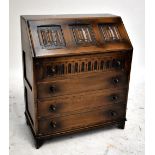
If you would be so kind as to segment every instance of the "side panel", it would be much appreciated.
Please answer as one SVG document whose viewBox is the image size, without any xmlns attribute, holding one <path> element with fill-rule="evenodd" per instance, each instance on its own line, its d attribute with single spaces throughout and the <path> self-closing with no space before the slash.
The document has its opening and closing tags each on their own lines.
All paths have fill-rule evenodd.
<svg viewBox="0 0 155 155">
<path fill-rule="evenodd" d="M 28 31 L 28 27 L 26 22 L 21 16 L 21 35 L 22 47 L 22 51 L 23 69 L 23 76 L 24 86 L 25 104 L 25 110 L 28 116 L 29 116 L 30 122 L 34 130 L 36 127 L 36 116 L 34 96 L 34 85 L 33 70 L 33 66 L 32 49 L 30 43 L 30 41 Z"/>
</svg>

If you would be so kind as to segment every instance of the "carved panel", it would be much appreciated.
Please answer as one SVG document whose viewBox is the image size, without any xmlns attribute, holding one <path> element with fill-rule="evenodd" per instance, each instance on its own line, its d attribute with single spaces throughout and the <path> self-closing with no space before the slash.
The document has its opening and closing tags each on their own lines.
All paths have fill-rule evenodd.
<svg viewBox="0 0 155 155">
<path fill-rule="evenodd" d="M 117 26 L 113 24 L 109 25 L 110 24 L 100 24 L 99 27 L 103 40 L 103 41 L 107 42 L 108 41 L 120 41 L 121 40 L 121 36 Z"/>
<path fill-rule="evenodd" d="M 82 25 L 71 25 L 71 27 L 75 41 L 77 45 L 84 45 L 91 44 L 95 44 L 96 41 L 94 33 L 91 25 L 86 25 L 80 24 Z"/>
<path fill-rule="evenodd" d="M 106 71 L 114 69 L 124 69 L 125 65 L 125 58 L 120 57 L 116 58 L 106 57 L 108 58 L 102 57 L 98 57 L 91 59 L 93 58 L 87 57 L 89 58 L 77 59 L 69 59 L 65 61 L 61 62 L 58 61 L 58 62 L 51 63 L 44 66 L 45 68 L 45 77 L 48 76 L 62 75 L 71 74 L 79 74 L 85 72 L 95 72 Z"/>
<path fill-rule="evenodd" d="M 40 42 L 40 44 L 42 47 L 43 48 L 49 49 L 54 48 L 61 48 L 65 47 L 65 43 L 63 35 L 61 28 L 61 26 L 51 25 L 53 26 L 39 26 L 38 29 L 38 34 Z"/>
</svg>

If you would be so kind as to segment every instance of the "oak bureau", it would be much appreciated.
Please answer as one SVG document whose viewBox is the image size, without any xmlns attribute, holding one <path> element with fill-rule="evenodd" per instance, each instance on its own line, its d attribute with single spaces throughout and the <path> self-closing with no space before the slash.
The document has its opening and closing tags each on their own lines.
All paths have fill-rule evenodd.
<svg viewBox="0 0 155 155">
<path fill-rule="evenodd" d="M 92 15 L 41 15 L 27 15 L 21 16 L 21 30 L 22 46 L 23 68 L 24 89 L 25 99 L 25 110 L 26 122 L 30 127 L 36 143 L 36 148 L 40 147 L 45 139 L 52 138 L 58 136 L 84 131 L 101 127 L 114 125 L 119 128 L 124 129 L 126 118 L 126 113 L 131 64 L 133 48 L 120 16 L 118 16 L 107 14 L 96 14 Z"/>
</svg>

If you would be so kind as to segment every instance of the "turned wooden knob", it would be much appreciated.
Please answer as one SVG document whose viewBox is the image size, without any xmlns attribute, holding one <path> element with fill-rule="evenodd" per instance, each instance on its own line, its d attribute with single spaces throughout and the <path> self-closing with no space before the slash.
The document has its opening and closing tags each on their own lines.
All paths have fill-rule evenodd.
<svg viewBox="0 0 155 155">
<path fill-rule="evenodd" d="M 47 67 L 47 75 L 50 76 L 54 75 L 56 72 L 56 68 L 54 67 Z"/>
<path fill-rule="evenodd" d="M 114 111 L 110 111 L 110 115 L 112 116 L 116 116 L 117 114 L 118 113 Z"/>
<path fill-rule="evenodd" d="M 56 69 L 53 67 L 51 67 L 50 70 L 52 74 L 56 73 Z"/>
<path fill-rule="evenodd" d="M 58 124 L 54 121 L 51 121 L 50 126 L 50 127 L 54 128 L 58 127 L 56 125 Z"/>
<path fill-rule="evenodd" d="M 119 98 L 118 97 L 117 95 L 113 95 L 112 98 L 113 101 L 115 101 Z"/>
<path fill-rule="evenodd" d="M 118 60 L 116 62 L 116 67 L 120 67 L 121 66 L 121 62 L 122 61 Z"/>
<path fill-rule="evenodd" d="M 56 106 L 54 105 L 50 105 L 49 110 L 51 112 L 56 111 Z"/>
<path fill-rule="evenodd" d="M 56 91 L 56 86 L 52 85 L 53 86 L 49 86 L 51 87 L 49 88 L 51 93 L 55 93 Z"/>
<path fill-rule="evenodd" d="M 121 66 L 121 61 L 119 60 L 114 60 L 113 63 L 113 67 L 118 68 L 122 67 Z"/>
<path fill-rule="evenodd" d="M 114 85 L 115 84 L 119 83 L 119 79 L 118 78 L 114 78 L 113 81 Z"/>
</svg>

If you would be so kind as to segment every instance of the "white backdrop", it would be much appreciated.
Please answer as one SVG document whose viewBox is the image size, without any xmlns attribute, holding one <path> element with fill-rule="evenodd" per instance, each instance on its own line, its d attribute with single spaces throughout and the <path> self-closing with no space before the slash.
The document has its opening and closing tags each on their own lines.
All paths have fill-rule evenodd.
<svg viewBox="0 0 155 155">
<path fill-rule="evenodd" d="M 18 155 L 36 154 L 33 144 L 32 136 L 25 124 L 24 117 L 24 100 L 23 91 L 22 68 L 21 43 L 20 15 L 24 15 L 61 14 L 78 14 L 109 13 L 119 15 L 121 16 L 134 48 L 133 57 L 130 86 L 130 91 L 129 95 L 127 117 L 128 119 L 126 129 L 122 131 L 116 130 L 112 130 L 109 132 L 104 131 L 93 134 L 86 135 L 85 138 L 79 137 L 62 141 L 57 141 L 48 145 L 44 145 L 37 153 L 38 155 L 49 154 L 60 155 L 62 151 L 64 155 L 69 155 L 67 151 L 71 151 L 73 155 L 86 154 L 94 155 L 109 154 L 116 155 L 121 154 L 124 150 L 123 154 L 128 155 L 133 154 L 140 155 L 144 155 L 144 66 L 145 68 L 144 60 L 145 54 L 144 56 L 145 47 L 144 43 L 145 37 L 145 33 L 144 29 L 145 21 L 144 17 L 145 11 L 144 5 L 144 0 L 70 0 L 10 0 L 10 56 L 9 54 L 10 62 L 10 146 L 11 154 Z M 111 147 L 115 145 L 116 143 L 116 147 Z M 126 137 L 126 140 L 122 139 Z M 108 148 L 110 152 L 108 153 Z"/>
<path fill-rule="evenodd" d="M 27 14 L 65 14 L 80 14 L 87 13 L 85 14 L 92 13 L 109 13 L 119 15 L 121 16 L 123 20 L 128 33 L 134 48 L 132 71 L 131 82 L 135 82 L 139 81 L 144 80 L 143 67 L 144 69 L 144 40 L 145 36 L 144 29 L 145 22 L 144 15 L 145 11 L 144 10 L 144 0 L 87 0 L 75 0 L 77 1 L 69 0 L 10 0 L 10 84 L 14 84 L 13 79 L 15 78 L 19 78 L 19 83 L 22 82 L 22 63 L 21 54 L 20 21 L 20 15 Z"/>
</svg>

